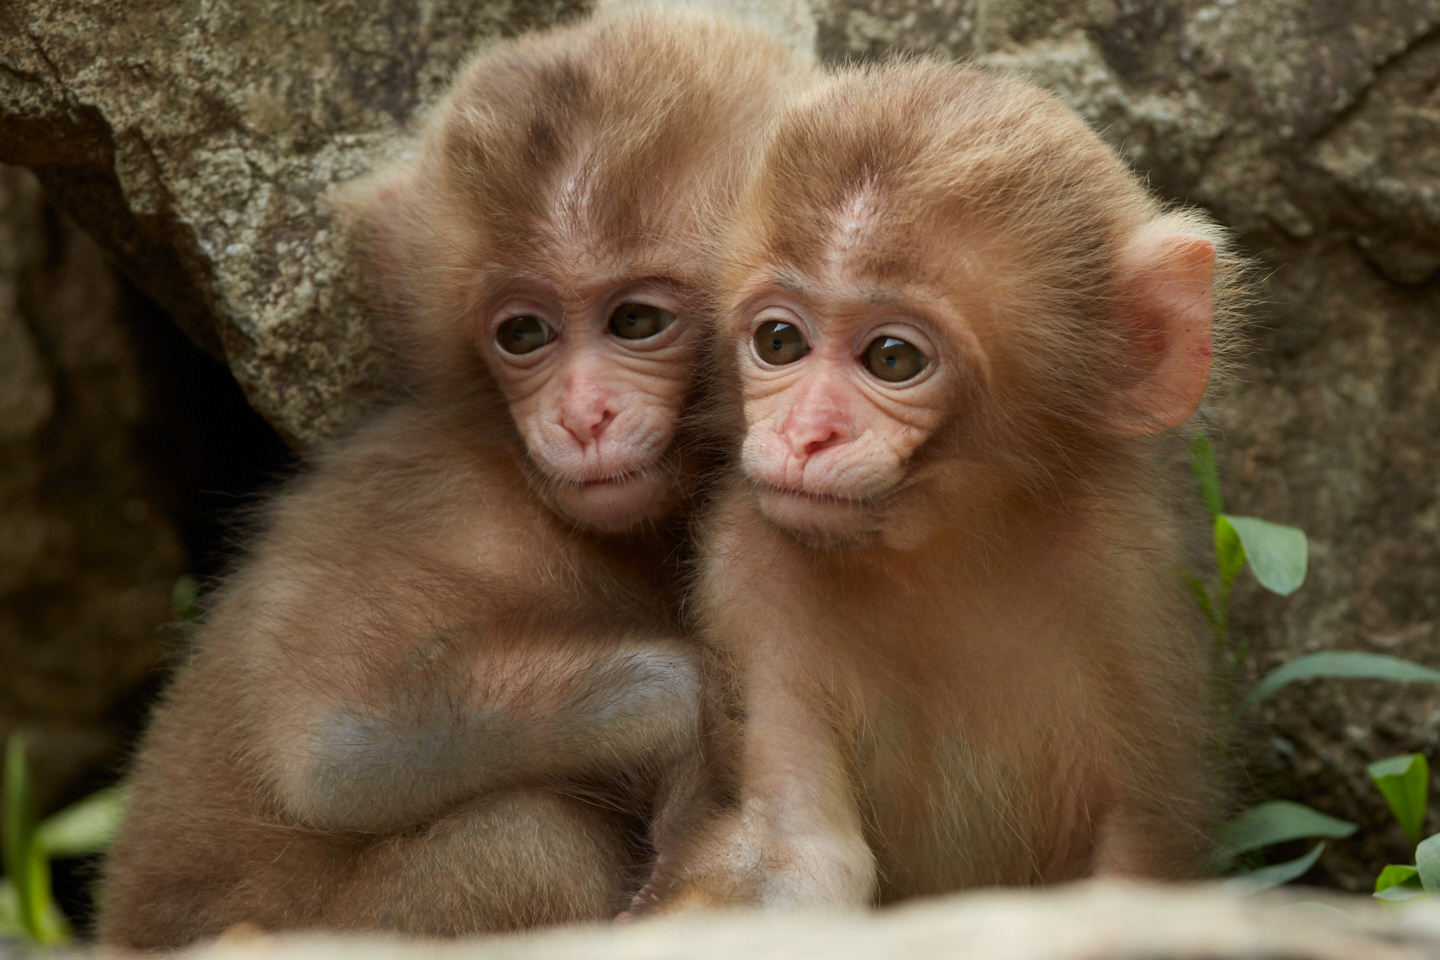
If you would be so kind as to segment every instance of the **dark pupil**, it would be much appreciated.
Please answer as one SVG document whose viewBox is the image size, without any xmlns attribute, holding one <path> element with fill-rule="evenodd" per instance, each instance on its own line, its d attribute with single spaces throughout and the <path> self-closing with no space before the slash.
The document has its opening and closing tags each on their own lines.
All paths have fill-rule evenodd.
<svg viewBox="0 0 1440 960">
<path fill-rule="evenodd" d="M 878 378 L 890 382 L 901 382 L 912 378 L 920 373 L 928 364 L 928 360 L 922 352 L 912 344 L 894 337 L 878 337 L 866 349 L 865 360 L 867 368 Z"/>
<path fill-rule="evenodd" d="M 553 330 L 540 318 L 528 314 L 508 319 L 497 328 L 496 337 L 498 345 L 507 352 L 513 354 L 523 354 L 528 353 L 554 340 Z"/>
<path fill-rule="evenodd" d="M 637 303 L 623 303 L 612 314 L 609 325 L 610 329 L 615 335 L 625 339 L 644 339 L 655 335 L 665 328 L 673 318 L 672 314 L 653 306 Z"/>
<path fill-rule="evenodd" d="M 800 359 L 809 352 L 809 346 L 799 328 L 795 325 L 779 321 L 772 321 L 762 324 L 757 328 L 754 339 L 758 354 L 762 360 L 773 365 L 785 365 Z"/>
</svg>

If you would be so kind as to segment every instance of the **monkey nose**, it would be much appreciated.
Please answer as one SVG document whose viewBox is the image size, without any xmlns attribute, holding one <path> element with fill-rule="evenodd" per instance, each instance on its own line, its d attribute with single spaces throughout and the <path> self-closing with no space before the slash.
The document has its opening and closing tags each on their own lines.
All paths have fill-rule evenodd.
<svg viewBox="0 0 1440 960">
<path fill-rule="evenodd" d="M 844 438 L 839 430 L 832 428 L 821 428 L 823 429 L 794 433 L 789 438 L 792 455 L 798 459 L 805 460 L 823 450 L 843 442 Z"/>
<path fill-rule="evenodd" d="M 588 446 L 597 441 L 615 417 L 615 413 L 607 407 L 597 409 L 585 410 L 570 410 L 562 413 L 561 425 L 580 446 Z"/>
<path fill-rule="evenodd" d="M 825 450 L 848 442 L 853 437 L 847 419 L 842 412 L 829 405 L 821 406 L 802 404 L 792 408 L 779 426 L 778 431 L 794 459 L 803 461 Z"/>
</svg>

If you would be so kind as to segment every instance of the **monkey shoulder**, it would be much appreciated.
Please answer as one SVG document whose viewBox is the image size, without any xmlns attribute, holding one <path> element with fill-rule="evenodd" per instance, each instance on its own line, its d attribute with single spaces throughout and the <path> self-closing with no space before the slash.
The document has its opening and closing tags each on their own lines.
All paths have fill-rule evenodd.
<svg viewBox="0 0 1440 960">
<path fill-rule="evenodd" d="M 378 634 L 419 638 L 437 625 L 479 624 L 497 615 L 497 606 L 521 603 L 534 591 L 517 587 L 546 581 L 550 569 L 569 570 L 579 550 L 527 490 L 525 480 L 512 461 L 480 443 L 468 443 L 427 420 L 423 410 L 401 408 L 385 412 L 316 450 L 306 467 L 259 509 L 245 550 L 210 598 L 205 622 L 188 652 L 209 662 L 206 671 L 271 670 L 267 656 L 281 665 L 331 656 L 345 658 Z M 241 665 L 223 662 L 239 655 Z"/>
<path fill-rule="evenodd" d="M 484 540 L 521 534 L 533 539 L 554 526 L 547 512 L 529 491 L 525 478 L 496 431 L 472 425 L 459 426 L 420 407 L 401 405 L 376 415 L 349 432 L 324 444 L 312 454 L 305 468 L 262 509 L 258 546 L 329 552 L 348 542 L 380 554 L 414 552 L 437 556 L 452 548 L 473 556 L 464 544 L 467 537 Z"/>
</svg>

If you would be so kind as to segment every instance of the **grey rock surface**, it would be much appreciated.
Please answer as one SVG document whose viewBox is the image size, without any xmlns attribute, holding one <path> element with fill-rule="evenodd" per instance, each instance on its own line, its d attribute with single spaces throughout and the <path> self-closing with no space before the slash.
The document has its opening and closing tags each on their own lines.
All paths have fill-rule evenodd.
<svg viewBox="0 0 1440 960">
<path fill-rule="evenodd" d="M 112 254 L 123 269 L 199 343 L 224 356 L 254 405 L 287 437 L 305 443 L 327 432 L 368 401 L 383 373 L 325 200 L 333 186 L 370 169 L 421 104 L 434 97 L 461 58 L 483 39 L 552 20 L 567 8 L 566 1 L 407 4 L 399 2 L 177 4 L 156 0 L 109 4 L 14 0 L 0 7 L 0 161 L 33 167 L 55 201 Z"/>
<path fill-rule="evenodd" d="M 1235 597 L 1234 629 L 1251 640 L 1254 674 L 1302 651 L 1325 648 L 1375 649 L 1440 665 L 1440 0 L 1238 0 L 817 0 L 816 28 L 822 52 L 833 60 L 873 57 L 895 48 L 968 56 L 1036 76 L 1099 126 L 1164 195 L 1211 210 L 1255 257 L 1261 302 L 1238 385 L 1212 415 L 1231 511 L 1298 525 L 1311 534 L 1311 581 L 1285 601 L 1245 585 Z M 32 166 L 51 195 L 199 343 L 224 356 L 254 405 L 291 440 L 315 439 L 367 402 L 384 375 L 325 203 L 329 191 L 383 155 L 468 49 L 485 38 L 549 21 L 571 9 L 564 0 L 402 3 L 81 3 L 76 0 L 11 0 L 0 8 L 0 160 Z M 1432 750 L 1440 735 L 1440 694 L 1432 688 L 1314 682 L 1281 695 L 1258 718 L 1243 784 L 1253 795 L 1289 795 L 1363 823 L 1358 838 L 1331 846 L 1318 877 L 1361 889 L 1380 863 L 1408 856 L 1363 771 L 1366 762 L 1406 750 Z M 0 396 L 19 426 L 45 417 L 45 390 L 17 388 Z M 34 382 L 22 336 L 9 331 L 18 383 Z"/>
</svg>

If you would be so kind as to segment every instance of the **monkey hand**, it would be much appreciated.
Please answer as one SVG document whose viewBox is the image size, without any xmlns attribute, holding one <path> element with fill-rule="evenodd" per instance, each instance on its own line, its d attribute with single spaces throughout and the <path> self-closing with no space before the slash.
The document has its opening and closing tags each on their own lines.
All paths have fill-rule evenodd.
<svg viewBox="0 0 1440 960">
<path fill-rule="evenodd" d="M 630 907 L 616 919 L 629 920 L 636 916 L 740 906 L 775 908 L 860 907 L 874 902 L 875 859 L 862 837 L 835 830 L 776 831 L 778 825 L 753 806 L 713 819 L 692 844 L 678 852 L 672 865 L 662 853 L 650 880 L 632 900 Z"/>
</svg>

